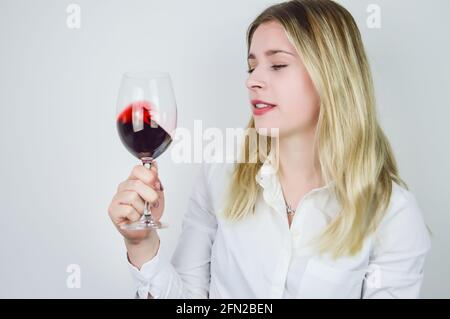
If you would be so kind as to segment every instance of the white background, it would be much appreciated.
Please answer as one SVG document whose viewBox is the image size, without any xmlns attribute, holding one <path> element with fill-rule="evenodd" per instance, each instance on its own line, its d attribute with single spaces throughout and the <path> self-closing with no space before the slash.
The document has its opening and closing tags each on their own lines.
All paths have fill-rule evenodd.
<svg viewBox="0 0 450 319">
<path fill-rule="evenodd" d="M 122 73 L 131 69 L 150 68 L 170 72 L 173 81 L 179 112 L 179 126 L 192 129 L 194 120 L 201 119 L 204 127 L 244 127 L 250 116 L 245 80 L 247 75 L 245 35 L 249 23 L 267 6 L 276 2 L 262 0 L 124 1 L 77 1 L 81 8 L 81 29 L 69 29 L 66 24 L 68 1 L 54 0 L 0 0 L 0 140 L 1 144 L 0 181 L 0 297 L 77 298 L 131 298 L 134 293 L 126 262 L 123 241 L 109 220 L 107 208 L 119 182 L 123 181 L 137 162 L 120 143 L 115 126 L 115 102 Z M 422 297 L 450 297 L 450 259 L 448 245 L 450 241 L 449 168 L 450 64 L 448 60 L 450 22 L 448 18 L 450 2 L 446 0 L 421 1 L 415 0 L 374 1 L 346 0 L 341 2 L 355 17 L 361 30 L 374 75 L 380 121 L 393 146 L 402 175 L 419 201 L 427 223 L 434 233 L 431 253 L 428 257 Z M 166 213 L 163 218 L 171 226 L 159 233 L 169 252 L 174 249 L 180 230 L 180 221 L 185 209 L 198 164 L 176 164 L 171 161 L 170 150 L 159 158 L 160 174 L 166 190 Z M 68 264 L 78 264 L 81 268 L 81 289 L 69 289 L 66 284 Z M 381 29 L 369 29 L 366 25 L 368 5 L 374 3 L 381 7 Z"/>
</svg>

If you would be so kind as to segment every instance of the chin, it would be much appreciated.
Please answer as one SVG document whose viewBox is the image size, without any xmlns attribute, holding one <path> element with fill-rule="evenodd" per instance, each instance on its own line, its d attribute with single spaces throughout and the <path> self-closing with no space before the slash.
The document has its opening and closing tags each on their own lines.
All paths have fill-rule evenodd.
<svg viewBox="0 0 450 319">
<path fill-rule="evenodd" d="M 255 127 L 258 134 L 262 136 L 275 137 L 279 137 L 280 135 L 280 131 L 278 127 L 272 127 L 274 126 L 268 127 L 257 127 L 259 126 Z"/>
<path fill-rule="evenodd" d="M 258 134 L 262 136 L 275 137 L 279 137 L 279 133 L 278 128 L 260 128 L 262 129 L 257 128 L 257 130 Z"/>
<path fill-rule="evenodd" d="M 280 129 L 280 126 L 272 120 L 255 117 L 254 116 L 254 121 L 255 129 L 259 135 L 266 136 L 277 137 Z"/>
</svg>

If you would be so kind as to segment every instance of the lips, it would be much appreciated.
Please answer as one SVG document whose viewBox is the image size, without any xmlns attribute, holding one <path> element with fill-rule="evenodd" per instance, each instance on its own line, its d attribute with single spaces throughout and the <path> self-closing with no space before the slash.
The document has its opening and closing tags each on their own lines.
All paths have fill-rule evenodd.
<svg viewBox="0 0 450 319">
<path fill-rule="evenodd" d="M 253 107 L 252 110 L 252 111 L 254 115 L 261 115 L 265 114 L 270 111 L 274 108 L 276 107 L 276 105 L 265 101 L 259 100 L 252 100 L 251 102 Z M 267 106 L 264 107 L 260 107 L 258 108 L 255 106 L 259 104 L 263 104 Z"/>
</svg>

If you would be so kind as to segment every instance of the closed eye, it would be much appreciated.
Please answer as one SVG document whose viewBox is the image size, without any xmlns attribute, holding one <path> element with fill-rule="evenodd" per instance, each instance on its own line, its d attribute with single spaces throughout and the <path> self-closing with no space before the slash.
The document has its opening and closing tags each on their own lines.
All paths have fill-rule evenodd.
<svg viewBox="0 0 450 319">
<path fill-rule="evenodd" d="M 274 70 L 278 70 L 282 68 L 289 66 L 287 65 L 273 65 L 272 67 Z M 255 70 L 253 69 L 249 69 L 247 72 L 250 74 L 251 73 Z"/>
</svg>

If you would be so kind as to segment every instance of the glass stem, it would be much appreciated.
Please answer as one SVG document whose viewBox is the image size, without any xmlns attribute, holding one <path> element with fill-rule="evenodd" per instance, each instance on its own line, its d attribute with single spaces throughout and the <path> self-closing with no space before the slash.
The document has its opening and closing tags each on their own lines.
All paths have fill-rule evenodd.
<svg viewBox="0 0 450 319">
<path fill-rule="evenodd" d="M 151 211 L 149 205 L 149 204 L 145 199 L 144 210 L 143 219 L 145 223 L 153 223 L 153 219 L 151 215 Z M 143 157 L 142 159 L 141 157 L 142 165 L 145 167 L 150 170 L 153 160 L 153 158 L 149 157 Z"/>
</svg>

